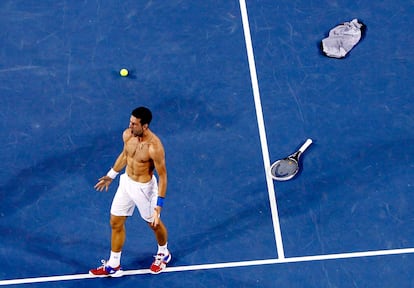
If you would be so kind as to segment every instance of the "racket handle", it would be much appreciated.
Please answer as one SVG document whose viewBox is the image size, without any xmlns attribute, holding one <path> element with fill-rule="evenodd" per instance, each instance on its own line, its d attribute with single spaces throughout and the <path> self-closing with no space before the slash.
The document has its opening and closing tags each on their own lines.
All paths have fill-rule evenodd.
<svg viewBox="0 0 414 288">
<path fill-rule="evenodd" d="M 300 147 L 299 151 L 302 153 L 311 145 L 313 141 L 311 140 L 313 139 L 308 138 L 310 139 L 307 139 L 305 143 Z"/>
</svg>

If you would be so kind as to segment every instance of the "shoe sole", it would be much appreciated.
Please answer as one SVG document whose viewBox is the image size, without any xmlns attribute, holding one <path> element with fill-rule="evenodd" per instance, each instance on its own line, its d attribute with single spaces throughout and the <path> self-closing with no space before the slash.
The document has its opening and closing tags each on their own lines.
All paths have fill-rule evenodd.
<svg viewBox="0 0 414 288">
<path fill-rule="evenodd" d="M 117 278 L 124 276 L 123 270 L 118 270 L 118 271 L 112 274 L 104 275 L 96 275 L 90 272 L 89 271 L 89 275 L 99 278 L 104 278 L 108 277 Z"/>
</svg>

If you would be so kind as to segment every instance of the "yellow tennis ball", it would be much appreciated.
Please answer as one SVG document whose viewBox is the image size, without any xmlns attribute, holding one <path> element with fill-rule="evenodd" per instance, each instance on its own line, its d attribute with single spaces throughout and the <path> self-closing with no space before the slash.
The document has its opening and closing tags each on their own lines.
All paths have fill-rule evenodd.
<svg viewBox="0 0 414 288">
<path fill-rule="evenodd" d="M 120 70 L 120 74 L 123 78 L 124 77 L 128 76 L 129 73 L 127 69 L 124 68 Z"/>
</svg>

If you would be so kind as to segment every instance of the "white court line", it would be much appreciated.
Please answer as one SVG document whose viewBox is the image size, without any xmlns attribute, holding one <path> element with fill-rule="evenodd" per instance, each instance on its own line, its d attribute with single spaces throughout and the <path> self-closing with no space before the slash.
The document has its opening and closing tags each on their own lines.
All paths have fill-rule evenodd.
<svg viewBox="0 0 414 288">
<path fill-rule="evenodd" d="M 308 256 L 295 257 L 279 259 L 273 259 L 257 260 L 234 262 L 207 264 L 172 267 L 167 268 L 164 273 L 173 272 L 193 271 L 204 270 L 231 268 L 244 267 L 264 265 L 281 264 L 305 262 L 329 260 L 336 260 L 354 258 L 369 257 L 382 256 L 406 254 L 414 254 L 414 248 L 404 248 L 402 249 L 395 249 L 346 253 L 332 254 Z M 53 276 L 46 277 L 28 278 L 22 279 L 0 280 L 0 286 L 36 283 L 87 279 L 93 279 L 94 277 L 87 274 L 77 274 L 73 275 Z M 137 275 L 148 274 L 150 273 L 149 269 L 142 269 L 138 270 L 130 270 L 124 271 L 124 275 Z"/>
<path fill-rule="evenodd" d="M 270 167 L 270 162 L 265 127 L 259 89 L 256 69 L 253 50 L 246 4 L 245 0 L 239 0 L 244 32 L 247 53 L 250 71 L 251 81 L 252 86 L 257 118 L 259 132 L 266 178 L 272 217 L 278 256 L 279 259 L 285 259 L 280 225 L 273 180 L 270 175 L 269 171 Z"/>
</svg>

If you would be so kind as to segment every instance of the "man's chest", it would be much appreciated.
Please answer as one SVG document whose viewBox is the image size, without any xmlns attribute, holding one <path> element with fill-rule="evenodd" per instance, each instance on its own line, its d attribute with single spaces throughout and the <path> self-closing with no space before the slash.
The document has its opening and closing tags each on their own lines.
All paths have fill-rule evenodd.
<svg viewBox="0 0 414 288">
<path fill-rule="evenodd" d="M 146 162 L 150 161 L 149 148 L 150 144 L 143 142 L 138 141 L 138 139 L 134 138 L 128 141 L 125 148 L 126 152 L 128 158 L 132 158 L 134 161 L 141 162 Z"/>
</svg>

